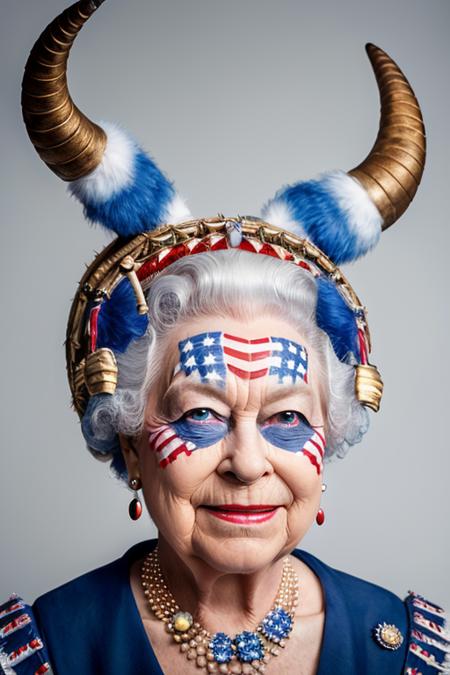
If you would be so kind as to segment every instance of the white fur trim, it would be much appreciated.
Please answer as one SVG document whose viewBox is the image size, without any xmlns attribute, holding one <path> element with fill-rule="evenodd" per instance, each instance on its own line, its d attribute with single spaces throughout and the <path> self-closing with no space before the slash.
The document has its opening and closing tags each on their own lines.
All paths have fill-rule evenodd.
<svg viewBox="0 0 450 675">
<path fill-rule="evenodd" d="M 342 171 L 336 171 L 322 175 L 321 179 L 331 194 L 333 195 L 342 211 L 347 215 L 349 228 L 356 234 L 359 240 L 365 248 L 369 249 L 376 244 L 380 236 L 383 219 L 377 208 L 370 198 L 367 192 L 357 180 Z"/>
<path fill-rule="evenodd" d="M 69 190 L 82 202 L 95 202 L 102 203 L 108 201 L 112 196 L 132 183 L 133 177 L 134 157 L 138 149 L 136 142 L 118 126 L 108 123 L 100 123 L 107 136 L 107 141 L 105 151 L 101 163 L 88 175 L 69 183 Z"/>
<path fill-rule="evenodd" d="M 288 206 L 285 202 L 276 200 L 270 202 L 263 210 L 262 217 L 267 223 L 294 233 L 300 237 L 306 238 L 306 234 L 301 226 L 297 221 L 293 219 Z"/>
<path fill-rule="evenodd" d="M 174 197 L 168 205 L 166 210 L 165 223 L 172 224 L 176 225 L 192 218 L 192 216 L 185 202 L 181 196 L 176 193 Z"/>
</svg>

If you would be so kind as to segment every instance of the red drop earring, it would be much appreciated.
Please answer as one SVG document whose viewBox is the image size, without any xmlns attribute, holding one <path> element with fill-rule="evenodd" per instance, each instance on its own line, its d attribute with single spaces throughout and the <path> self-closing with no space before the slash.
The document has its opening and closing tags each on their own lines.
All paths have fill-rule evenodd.
<svg viewBox="0 0 450 675">
<path fill-rule="evenodd" d="M 325 515 L 324 511 L 321 507 L 317 512 L 316 519 L 316 524 L 320 526 L 324 524 L 325 520 Z M 321 487 L 322 493 L 326 492 L 327 486 L 324 482 Z"/>
<path fill-rule="evenodd" d="M 316 517 L 316 521 L 317 525 L 322 526 L 325 521 L 325 514 L 322 508 L 320 508 L 317 513 Z"/>
<path fill-rule="evenodd" d="M 142 514 L 142 504 L 138 497 L 137 491 L 143 486 L 139 478 L 133 478 L 129 480 L 129 487 L 134 490 L 135 494 L 134 498 L 130 502 L 128 510 L 130 518 L 134 521 L 138 520 Z"/>
</svg>

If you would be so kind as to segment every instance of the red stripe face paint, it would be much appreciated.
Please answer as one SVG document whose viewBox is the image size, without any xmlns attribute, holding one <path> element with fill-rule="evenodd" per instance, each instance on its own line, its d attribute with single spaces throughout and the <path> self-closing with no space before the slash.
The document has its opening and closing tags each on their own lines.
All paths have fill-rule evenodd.
<svg viewBox="0 0 450 675">
<path fill-rule="evenodd" d="M 160 467 L 164 468 L 174 461 L 182 452 L 189 456 L 196 447 L 195 444 L 189 441 L 183 441 L 176 433 L 170 425 L 165 424 L 150 430 L 149 439 L 149 448 L 157 454 Z"/>
</svg>

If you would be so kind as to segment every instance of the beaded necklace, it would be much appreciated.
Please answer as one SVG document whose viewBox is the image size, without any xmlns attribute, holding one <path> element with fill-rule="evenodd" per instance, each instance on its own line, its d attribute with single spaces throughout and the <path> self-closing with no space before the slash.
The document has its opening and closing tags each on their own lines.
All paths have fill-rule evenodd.
<svg viewBox="0 0 450 675">
<path fill-rule="evenodd" d="M 157 547 L 144 558 L 141 571 L 141 581 L 145 596 L 154 615 L 164 623 L 166 629 L 187 659 L 196 663 L 197 667 L 211 673 L 255 675 L 264 672 L 271 657 L 280 655 L 280 648 L 284 648 L 294 625 L 295 610 L 298 600 L 298 577 L 288 557 L 284 558 L 281 582 L 272 608 L 253 631 L 243 631 L 232 638 L 222 632 L 211 633 L 194 620 L 191 614 L 180 609 L 166 583 L 160 565 Z"/>
</svg>

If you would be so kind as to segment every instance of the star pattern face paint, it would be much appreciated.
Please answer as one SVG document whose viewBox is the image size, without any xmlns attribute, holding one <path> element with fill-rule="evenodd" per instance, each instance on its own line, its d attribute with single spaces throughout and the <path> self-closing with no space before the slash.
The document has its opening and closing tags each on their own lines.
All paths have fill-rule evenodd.
<svg viewBox="0 0 450 675">
<path fill-rule="evenodd" d="M 187 377 L 194 372 L 198 373 L 202 383 L 215 383 L 224 388 L 227 369 L 242 379 L 253 379 L 269 375 L 277 375 L 279 383 L 294 382 L 299 378 L 307 382 L 308 357 L 305 347 L 291 340 L 279 337 L 267 337 L 252 339 L 247 339 L 217 331 L 197 334 L 179 342 L 180 360 L 174 371 L 174 375 L 183 370 Z"/>
<path fill-rule="evenodd" d="M 297 412 L 291 411 L 284 411 L 273 416 L 260 427 L 260 430 L 265 439 L 271 444 L 293 453 L 300 454 L 304 454 L 315 468 L 319 476 L 323 469 L 323 458 L 325 450 L 325 439 L 321 433 L 311 426 L 304 416 Z"/>
</svg>

